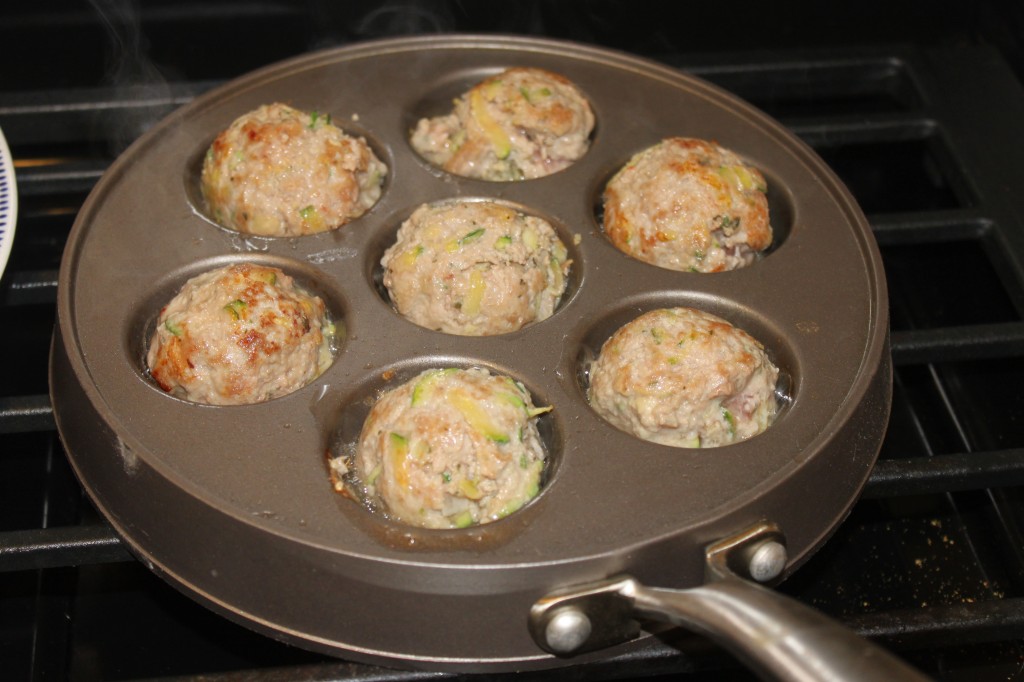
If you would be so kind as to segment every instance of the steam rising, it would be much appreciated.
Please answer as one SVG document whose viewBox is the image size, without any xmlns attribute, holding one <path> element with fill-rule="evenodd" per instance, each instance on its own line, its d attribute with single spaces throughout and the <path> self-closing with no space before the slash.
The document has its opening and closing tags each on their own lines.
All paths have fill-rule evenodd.
<svg viewBox="0 0 1024 682">
<path fill-rule="evenodd" d="M 381 35 L 434 33 L 450 30 L 454 22 L 440 6 L 432 8 L 407 2 L 385 2 L 362 17 L 355 27 L 356 35 Z"/>
<path fill-rule="evenodd" d="M 91 5 L 101 20 L 107 35 L 107 72 L 103 81 L 112 88 L 110 95 L 110 106 L 98 108 L 94 125 L 97 136 L 108 141 L 109 151 L 116 156 L 158 120 L 176 106 L 170 88 L 163 76 L 147 55 L 147 45 L 141 30 L 137 5 L 133 0 L 90 0 Z"/>
</svg>

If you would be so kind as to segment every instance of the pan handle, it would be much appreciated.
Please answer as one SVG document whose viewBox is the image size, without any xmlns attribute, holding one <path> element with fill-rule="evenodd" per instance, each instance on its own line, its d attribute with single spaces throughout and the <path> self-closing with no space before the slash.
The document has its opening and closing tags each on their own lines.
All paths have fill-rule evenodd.
<svg viewBox="0 0 1024 682">
<path fill-rule="evenodd" d="M 802 681 L 859 682 L 864 680 L 921 681 L 930 679 L 882 648 L 858 636 L 822 614 L 782 594 L 743 579 L 726 569 L 725 554 L 714 554 L 715 547 L 708 551 L 708 568 L 713 582 L 694 588 L 680 590 L 648 587 L 627 576 L 585 585 L 545 597 L 534 605 L 529 620 L 534 639 L 549 652 L 564 655 L 603 648 L 635 636 L 640 629 L 636 617 L 665 622 L 707 635 L 739 657 L 763 678 Z M 726 554 L 736 555 L 735 547 Z"/>
<path fill-rule="evenodd" d="M 924 680 L 928 679 L 882 648 L 858 636 L 816 611 L 779 593 L 740 579 L 732 578 L 688 590 L 677 591 L 645 587 L 634 583 L 630 590 L 634 608 L 638 615 L 701 631 L 728 648 L 761 675 L 771 679 L 796 680 Z"/>
</svg>

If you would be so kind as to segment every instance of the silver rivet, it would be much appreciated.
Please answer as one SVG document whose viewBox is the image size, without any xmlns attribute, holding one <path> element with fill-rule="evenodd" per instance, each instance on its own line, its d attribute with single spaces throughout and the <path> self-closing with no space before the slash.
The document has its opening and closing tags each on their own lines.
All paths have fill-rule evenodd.
<svg viewBox="0 0 1024 682">
<path fill-rule="evenodd" d="M 587 615 L 576 608 L 567 607 L 560 609 L 552 615 L 545 629 L 545 636 L 547 644 L 553 652 L 567 654 L 576 650 L 586 642 L 592 632 L 592 625 Z"/>
<path fill-rule="evenodd" d="M 751 578 L 757 582 L 766 582 L 779 576 L 785 567 L 787 559 L 787 552 L 785 546 L 775 541 L 765 541 L 753 552 L 749 565 L 749 573 Z"/>
</svg>

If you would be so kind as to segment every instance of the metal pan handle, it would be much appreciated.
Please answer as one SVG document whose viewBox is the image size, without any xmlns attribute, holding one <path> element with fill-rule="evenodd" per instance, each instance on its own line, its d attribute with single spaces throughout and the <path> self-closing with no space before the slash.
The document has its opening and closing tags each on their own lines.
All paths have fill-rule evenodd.
<svg viewBox="0 0 1024 682">
<path fill-rule="evenodd" d="M 680 590 L 647 587 L 627 576 L 582 586 L 553 594 L 537 602 L 531 611 L 530 624 L 534 639 L 551 654 L 566 655 L 603 648 L 635 636 L 639 631 L 637 617 L 670 623 L 708 636 L 732 652 L 764 678 L 803 681 L 924 680 L 928 678 L 882 648 L 858 636 L 822 614 L 790 598 L 737 576 L 729 566 L 738 558 L 769 554 L 777 557 L 778 541 L 765 538 L 765 526 L 753 532 L 759 542 L 750 543 L 750 532 L 717 544 L 708 550 L 708 573 L 713 582 L 699 587 Z M 768 527 L 768 536 L 777 533 Z"/>
</svg>

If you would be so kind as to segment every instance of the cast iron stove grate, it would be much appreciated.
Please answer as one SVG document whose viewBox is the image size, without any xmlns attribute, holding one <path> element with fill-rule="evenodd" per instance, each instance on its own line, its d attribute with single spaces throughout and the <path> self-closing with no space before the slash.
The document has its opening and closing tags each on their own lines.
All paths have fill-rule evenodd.
<svg viewBox="0 0 1024 682">
<path fill-rule="evenodd" d="M 780 588 L 874 638 L 941 680 L 1010 678 L 1024 665 L 1024 321 L 1024 175 L 1017 159 L 1023 157 L 1024 90 L 995 51 L 983 47 L 902 48 L 717 55 L 708 60 L 676 53 L 650 55 L 720 84 L 782 120 L 830 163 L 862 204 L 881 246 L 890 288 L 895 389 L 891 426 L 864 498 L 824 548 Z M 149 124 L 217 82 L 190 80 L 157 86 L 19 89 L 0 92 L 0 122 L 16 162 L 21 207 L 14 252 L 0 286 L 0 353 L 7 359 L 0 380 L 0 668 L 8 679 L 146 679 L 175 676 L 215 679 L 418 679 L 427 675 L 341 662 L 272 642 L 214 615 L 175 592 L 133 559 L 90 505 L 72 475 L 56 435 L 47 392 L 47 361 L 61 249 L 78 207 L 117 150 Z M 656 642 L 634 654 L 585 667 L 528 676 L 612 679 L 685 674 L 691 679 L 748 679 L 735 663 L 699 637 L 682 634 L 673 642 Z"/>
</svg>

